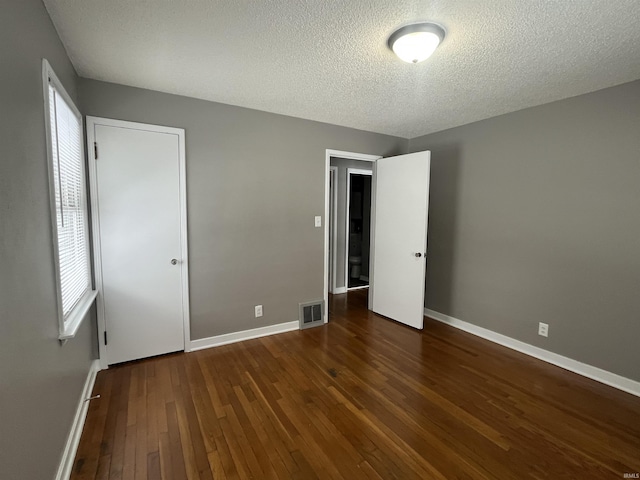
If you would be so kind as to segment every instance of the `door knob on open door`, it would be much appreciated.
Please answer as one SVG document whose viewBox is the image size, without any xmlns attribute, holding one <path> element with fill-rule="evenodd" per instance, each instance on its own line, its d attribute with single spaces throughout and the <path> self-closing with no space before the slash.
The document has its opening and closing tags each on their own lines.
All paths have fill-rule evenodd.
<svg viewBox="0 0 640 480">
<path fill-rule="evenodd" d="M 173 260 L 172 258 L 170 263 L 173 265 L 176 265 L 178 262 L 178 260 L 174 258 Z"/>
<path fill-rule="evenodd" d="M 415 257 L 419 257 L 418 258 L 422 257 L 422 253 L 418 252 L 416 254 L 415 252 Z"/>
</svg>

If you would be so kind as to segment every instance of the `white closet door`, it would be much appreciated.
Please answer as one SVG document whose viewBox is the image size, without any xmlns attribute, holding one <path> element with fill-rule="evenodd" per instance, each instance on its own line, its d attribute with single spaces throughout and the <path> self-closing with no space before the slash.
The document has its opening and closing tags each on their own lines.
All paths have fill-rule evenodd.
<svg viewBox="0 0 640 480">
<path fill-rule="evenodd" d="M 415 328 L 423 329 L 428 212 L 430 159 L 430 151 L 380 159 L 376 162 L 375 173 L 375 208 L 373 229 L 374 247 L 372 262 L 373 280 L 371 290 L 371 308 L 375 312 Z"/>
<path fill-rule="evenodd" d="M 94 132 L 98 155 L 96 165 L 99 229 L 101 252 L 103 299 L 107 338 L 106 350 L 109 365 L 175 351 L 184 350 L 183 307 L 183 287 L 181 275 L 181 219 L 179 135 L 145 130 L 144 126 L 126 122 L 127 127 L 95 124 Z"/>
</svg>

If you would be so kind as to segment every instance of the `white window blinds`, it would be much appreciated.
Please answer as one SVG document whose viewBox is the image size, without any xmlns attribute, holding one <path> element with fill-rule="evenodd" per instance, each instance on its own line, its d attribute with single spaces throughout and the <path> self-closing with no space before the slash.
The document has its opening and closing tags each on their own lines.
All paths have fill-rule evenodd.
<svg viewBox="0 0 640 480">
<path fill-rule="evenodd" d="M 65 320 L 73 309 L 90 287 L 90 280 L 85 182 L 82 153 L 82 120 L 69 106 L 53 85 L 49 83 L 49 102 L 55 207 L 55 218 L 57 229 L 57 251 L 58 255 L 62 311 Z"/>
</svg>

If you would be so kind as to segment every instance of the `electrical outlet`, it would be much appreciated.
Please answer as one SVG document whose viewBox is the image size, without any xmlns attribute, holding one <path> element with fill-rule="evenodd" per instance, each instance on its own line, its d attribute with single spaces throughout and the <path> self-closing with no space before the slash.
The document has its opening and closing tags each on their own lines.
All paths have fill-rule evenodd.
<svg viewBox="0 0 640 480">
<path fill-rule="evenodd" d="M 322 217 L 320 216 L 315 216 L 315 227 L 321 227 L 322 225 Z"/>
<path fill-rule="evenodd" d="M 538 334 L 545 337 L 548 337 L 548 331 L 549 325 L 545 323 L 540 322 L 539 325 L 539 327 Z"/>
<path fill-rule="evenodd" d="M 255 316 L 256 318 L 264 316 L 263 315 L 263 307 L 262 305 L 259 305 L 255 306 Z"/>
</svg>

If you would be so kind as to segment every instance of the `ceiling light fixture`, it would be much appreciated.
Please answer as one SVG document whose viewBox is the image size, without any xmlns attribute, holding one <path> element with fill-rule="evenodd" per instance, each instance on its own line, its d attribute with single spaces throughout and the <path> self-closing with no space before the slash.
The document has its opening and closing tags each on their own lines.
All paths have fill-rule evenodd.
<svg viewBox="0 0 640 480">
<path fill-rule="evenodd" d="M 433 23 L 425 23 L 427 22 L 407 25 L 397 30 L 389 37 L 388 44 L 389 48 L 402 60 L 409 63 L 418 63 L 429 58 L 444 38 L 445 32 L 443 28 Z"/>
</svg>

